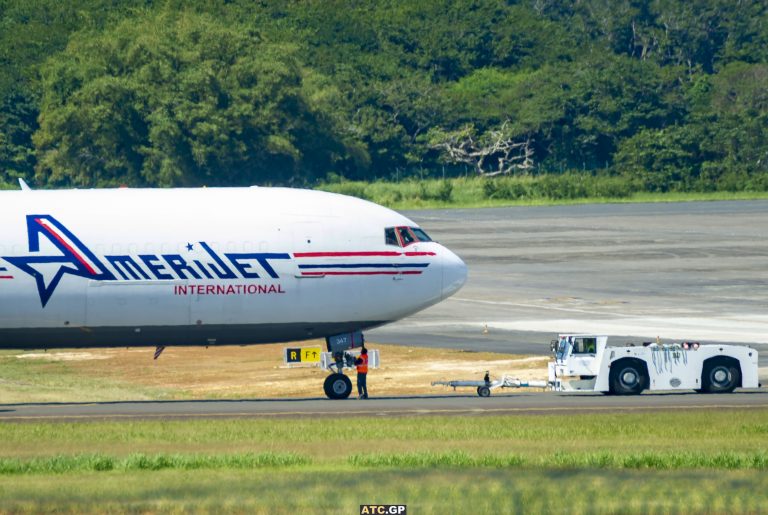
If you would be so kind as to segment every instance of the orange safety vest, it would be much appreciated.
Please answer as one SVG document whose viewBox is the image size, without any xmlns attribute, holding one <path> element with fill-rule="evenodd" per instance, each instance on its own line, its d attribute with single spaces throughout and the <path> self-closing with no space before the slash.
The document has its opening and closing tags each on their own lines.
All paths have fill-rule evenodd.
<svg viewBox="0 0 768 515">
<path fill-rule="evenodd" d="M 361 361 L 360 363 L 356 365 L 357 373 L 366 373 L 367 375 L 368 369 L 368 358 L 367 354 L 362 354 L 358 357 Z"/>
</svg>

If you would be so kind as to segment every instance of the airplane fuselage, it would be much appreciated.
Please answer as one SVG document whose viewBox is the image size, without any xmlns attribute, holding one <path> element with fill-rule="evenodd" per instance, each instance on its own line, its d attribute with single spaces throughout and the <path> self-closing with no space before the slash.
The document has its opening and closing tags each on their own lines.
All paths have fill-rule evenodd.
<svg viewBox="0 0 768 515">
<path fill-rule="evenodd" d="M 393 211 L 360 199 L 317 191 L 258 187 L 154 190 L 138 189 L 0 192 L 0 348 L 253 344 L 317 338 L 374 327 L 403 318 L 446 298 L 460 288 L 466 277 L 466 265 L 448 249 L 428 239 L 413 221 Z"/>
</svg>

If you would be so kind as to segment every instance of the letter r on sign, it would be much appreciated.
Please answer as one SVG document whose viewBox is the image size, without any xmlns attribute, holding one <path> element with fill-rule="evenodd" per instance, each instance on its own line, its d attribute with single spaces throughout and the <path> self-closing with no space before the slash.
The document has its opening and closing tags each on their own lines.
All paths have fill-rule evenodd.
<svg viewBox="0 0 768 515">
<path fill-rule="evenodd" d="M 286 348 L 286 357 L 287 355 L 286 361 L 289 363 L 301 363 L 301 350 L 297 348 Z"/>
</svg>

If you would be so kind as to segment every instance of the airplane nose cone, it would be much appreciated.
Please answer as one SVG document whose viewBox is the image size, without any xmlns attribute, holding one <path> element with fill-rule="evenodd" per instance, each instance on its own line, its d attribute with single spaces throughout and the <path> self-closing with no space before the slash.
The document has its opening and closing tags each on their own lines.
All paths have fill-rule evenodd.
<svg viewBox="0 0 768 515">
<path fill-rule="evenodd" d="M 449 250 L 445 249 L 442 255 L 443 266 L 442 299 L 448 298 L 460 289 L 466 281 L 467 277 L 467 268 L 465 263 L 455 254 Z"/>
</svg>

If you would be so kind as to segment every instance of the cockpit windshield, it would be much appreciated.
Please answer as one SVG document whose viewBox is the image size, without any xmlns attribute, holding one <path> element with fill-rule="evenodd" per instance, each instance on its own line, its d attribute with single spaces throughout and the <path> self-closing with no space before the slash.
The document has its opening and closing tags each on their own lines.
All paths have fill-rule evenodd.
<svg viewBox="0 0 768 515">
<path fill-rule="evenodd" d="M 421 229 L 417 227 L 410 227 L 402 226 L 400 227 L 391 227 L 385 229 L 385 244 L 390 245 L 404 247 L 417 242 L 429 242 L 433 240 Z"/>
<path fill-rule="evenodd" d="M 556 359 L 561 360 L 565 356 L 567 349 L 568 343 L 568 339 L 565 337 L 561 337 L 557 343 L 555 350 Z"/>
<path fill-rule="evenodd" d="M 411 229 L 414 234 L 420 242 L 427 242 L 432 241 L 430 237 L 421 229 L 416 227 L 412 227 Z"/>
<path fill-rule="evenodd" d="M 385 241 L 386 245 L 400 246 L 395 230 L 395 228 L 385 228 Z"/>
<path fill-rule="evenodd" d="M 402 246 L 406 246 L 417 241 L 416 238 L 408 227 L 400 227 L 397 229 L 401 240 Z"/>
</svg>

